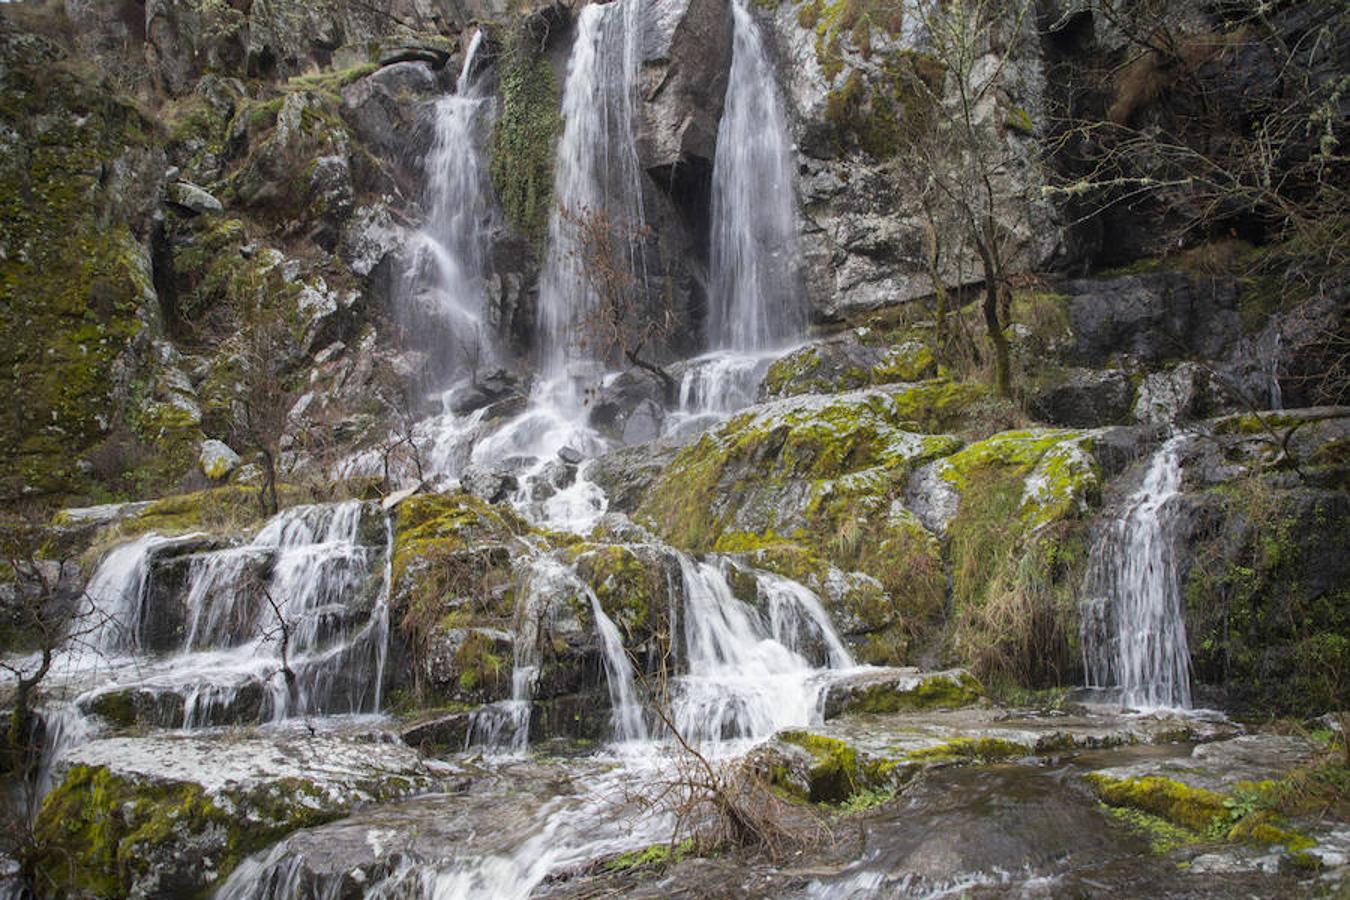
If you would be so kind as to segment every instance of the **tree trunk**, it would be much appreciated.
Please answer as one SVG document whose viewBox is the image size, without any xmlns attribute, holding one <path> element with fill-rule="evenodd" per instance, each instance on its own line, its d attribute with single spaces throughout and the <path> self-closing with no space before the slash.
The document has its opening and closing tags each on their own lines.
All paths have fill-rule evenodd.
<svg viewBox="0 0 1350 900">
<path fill-rule="evenodd" d="M 984 242 L 977 242 L 983 266 L 985 294 L 982 306 L 986 327 L 994 355 L 994 385 L 996 393 L 1001 397 L 1011 396 L 1009 349 L 999 314 L 1000 306 L 1001 280 L 991 252 Z"/>
</svg>

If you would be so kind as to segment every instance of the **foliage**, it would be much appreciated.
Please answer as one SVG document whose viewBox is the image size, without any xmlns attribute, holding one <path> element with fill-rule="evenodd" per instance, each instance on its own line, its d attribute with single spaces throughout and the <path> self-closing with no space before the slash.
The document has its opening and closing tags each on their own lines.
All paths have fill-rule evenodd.
<svg viewBox="0 0 1350 900">
<path fill-rule="evenodd" d="M 502 110 L 497 120 L 492 138 L 490 174 L 507 220 L 522 233 L 537 243 L 542 242 L 548 230 L 553 188 L 554 145 L 560 128 L 556 79 L 546 57 L 533 43 L 526 32 L 520 31 L 507 41 L 498 65 L 501 86 Z"/>
</svg>

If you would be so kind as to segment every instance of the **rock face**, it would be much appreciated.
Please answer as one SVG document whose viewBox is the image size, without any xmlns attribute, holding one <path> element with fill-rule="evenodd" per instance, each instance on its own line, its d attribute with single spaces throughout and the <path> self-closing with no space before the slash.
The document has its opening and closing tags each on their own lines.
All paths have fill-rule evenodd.
<svg viewBox="0 0 1350 900">
<path fill-rule="evenodd" d="M 817 317 L 830 320 L 893 303 L 902 303 L 931 293 L 930 256 L 933 224 L 941 247 L 958 245 L 952 222 L 927 223 L 911 189 L 882 164 L 899 148 L 906 127 L 930 114 L 920 98 L 950 90 L 913 25 L 852 6 L 844 8 L 818 0 L 775 3 L 758 18 L 776 48 L 776 64 L 794 122 L 800 161 L 799 195 L 803 213 L 802 236 L 811 298 Z M 971 77 L 999 71 L 998 102 L 983 104 L 976 112 L 981 127 L 1007 162 L 997 186 L 999 216 L 1014 235 L 1011 254 L 1017 268 L 1036 269 L 1061 252 L 1060 230 L 1039 191 L 1044 181 L 1028 138 L 1044 108 L 1045 75 L 1040 45 L 1028 21 L 1025 33 L 1004 43 L 1005 49 L 981 45 Z M 974 278 L 958 276 L 955 255 L 938 263 L 944 279 L 953 283 Z M 966 274 L 979 267 L 974 259 L 962 259 Z M 913 88 L 916 78 L 931 85 L 927 90 Z"/>
</svg>

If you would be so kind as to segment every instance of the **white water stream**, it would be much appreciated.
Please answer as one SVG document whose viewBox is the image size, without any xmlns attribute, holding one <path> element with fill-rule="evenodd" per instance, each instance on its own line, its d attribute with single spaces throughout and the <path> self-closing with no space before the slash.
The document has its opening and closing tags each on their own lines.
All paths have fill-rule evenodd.
<svg viewBox="0 0 1350 900">
<path fill-rule="evenodd" d="M 724 112 L 719 128 L 713 176 L 710 309 L 707 324 L 709 346 L 746 352 L 771 348 L 797 338 L 805 329 L 807 315 L 798 266 L 796 207 L 791 146 L 784 107 L 764 42 L 745 0 L 732 0 L 734 48 Z"/>
<path fill-rule="evenodd" d="M 1111 524 L 1094 547 L 1084 581 L 1083 655 L 1088 687 L 1113 690 L 1124 705 L 1146 709 L 1191 707 L 1189 654 L 1185 628 L 1183 599 L 1177 571 L 1174 525 L 1181 485 L 1180 452 L 1187 438 L 1180 436 L 1169 439 L 1154 455 L 1141 488 L 1130 497 L 1121 516 Z"/>
</svg>

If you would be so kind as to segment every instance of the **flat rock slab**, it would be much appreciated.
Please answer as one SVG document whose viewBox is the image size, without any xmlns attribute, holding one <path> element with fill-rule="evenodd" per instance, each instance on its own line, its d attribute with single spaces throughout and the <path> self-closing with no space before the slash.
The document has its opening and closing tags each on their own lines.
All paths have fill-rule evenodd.
<svg viewBox="0 0 1350 900">
<path fill-rule="evenodd" d="M 1196 788 L 1222 792 L 1231 790 L 1237 782 L 1278 779 L 1293 769 L 1310 761 L 1317 755 L 1317 747 L 1306 739 L 1294 736 L 1255 734 L 1197 746 L 1188 758 L 1154 760 L 1101 770 L 1101 775 L 1121 779 L 1148 777 L 1163 777 Z"/>
<path fill-rule="evenodd" d="M 275 783 L 300 780 L 320 790 L 315 795 L 336 806 L 347 806 L 379 796 L 406 795 L 433 790 L 458 771 L 442 763 L 422 759 L 413 748 L 369 738 L 336 735 L 249 737 L 158 734 L 144 737 L 118 737 L 93 741 L 68 752 L 60 762 L 63 770 L 76 766 L 103 767 L 115 775 L 137 781 L 186 783 L 200 786 L 206 794 L 249 792 Z"/>
<path fill-rule="evenodd" d="M 845 740 L 866 752 L 882 755 L 904 754 L 929 749 L 958 740 L 992 739 L 1025 747 L 1028 755 L 1099 749 L 1130 745 L 1212 741 L 1237 735 L 1239 727 L 1222 720 L 1163 713 L 1139 716 L 1120 716 L 1086 710 L 1062 713 L 1004 709 L 987 705 L 948 710 L 934 709 L 889 714 L 844 716 L 811 731 Z"/>
</svg>

